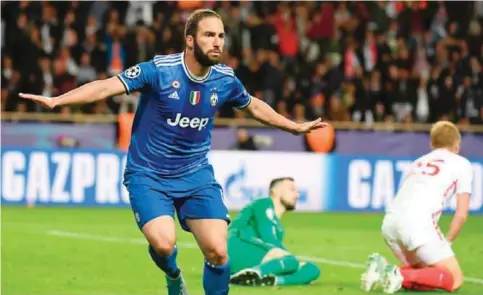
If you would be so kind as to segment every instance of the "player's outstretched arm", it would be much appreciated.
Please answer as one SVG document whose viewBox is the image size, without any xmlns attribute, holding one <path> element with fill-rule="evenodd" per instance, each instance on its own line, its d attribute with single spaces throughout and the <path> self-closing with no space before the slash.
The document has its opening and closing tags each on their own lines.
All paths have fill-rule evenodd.
<svg viewBox="0 0 483 295">
<path fill-rule="evenodd" d="M 470 198 L 470 193 L 461 193 L 457 195 L 457 203 L 456 210 L 450 225 L 449 231 L 446 238 L 449 242 L 453 242 L 457 236 L 460 232 L 463 226 L 466 221 L 468 214 Z"/>
<path fill-rule="evenodd" d="M 124 93 L 126 90 L 124 85 L 118 77 L 113 77 L 103 80 L 97 80 L 89 83 L 56 97 L 48 97 L 39 95 L 19 93 L 19 96 L 25 99 L 29 99 L 41 104 L 42 105 L 47 108 L 52 109 L 58 106 L 74 104 L 83 104 L 98 101 L 106 98 Z"/>
<path fill-rule="evenodd" d="M 266 125 L 278 128 L 292 133 L 297 135 L 300 134 L 309 133 L 313 130 L 319 129 L 328 126 L 328 123 L 324 122 L 319 118 L 311 122 L 299 123 L 290 120 L 279 114 L 272 108 L 267 104 L 261 100 L 255 97 L 251 96 L 251 100 L 245 109 L 253 118 L 262 123 Z"/>
</svg>

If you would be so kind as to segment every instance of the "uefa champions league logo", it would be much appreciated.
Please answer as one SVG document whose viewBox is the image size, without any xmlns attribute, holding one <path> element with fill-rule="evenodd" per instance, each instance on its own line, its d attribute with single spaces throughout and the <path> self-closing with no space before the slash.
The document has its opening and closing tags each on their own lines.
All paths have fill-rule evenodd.
<svg viewBox="0 0 483 295">
<path fill-rule="evenodd" d="M 141 72 L 141 68 L 137 65 L 132 67 L 131 67 L 125 71 L 125 76 L 128 78 L 132 79 L 138 77 Z"/>
</svg>

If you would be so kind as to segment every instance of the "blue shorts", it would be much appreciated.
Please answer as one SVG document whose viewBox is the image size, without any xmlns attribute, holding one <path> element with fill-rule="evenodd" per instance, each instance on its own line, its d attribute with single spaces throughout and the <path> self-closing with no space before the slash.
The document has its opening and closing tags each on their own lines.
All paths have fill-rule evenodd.
<svg viewBox="0 0 483 295">
<path fill-rule="evenodd" d="M 148 222 L 153 219 L 162 216 L 170 216 L 174 218 L 174 214 L 175 210 L 181 226 L 185 231 L 190 231 L 186 223 L 186 219 L 217 219 L 226 220 L 229 225 L 230 221 L 228 211 L 223 201 L 223 191 L 221 185 L 215 180 L 212 165 L 207 165 L 199 170 L 179 178 L 163 178 L 158 176 L 153 173 L 141 172 L 126 172 L 124 176 L 124 183 L 129 193 L 131 207 L 135 216 L 136 221 L 140 230 Z"/>
</svg>

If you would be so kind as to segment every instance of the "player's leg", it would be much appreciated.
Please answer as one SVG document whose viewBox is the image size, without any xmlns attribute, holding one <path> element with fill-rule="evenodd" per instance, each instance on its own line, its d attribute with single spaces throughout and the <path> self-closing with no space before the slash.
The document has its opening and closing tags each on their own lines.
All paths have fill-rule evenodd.
<svg viewBox="0 0 483 295">
<path fill-rule="evenodd" d="M 272 245 L 269 245 L 262 242 L 258 238 L 256 242 L 253 238 L 243 239 L 239 236 L 230 236 L 227 242 L 228 250 L 228 254 L 230 258 L 230 271 L 232 275 L 237 273 L 245 269 L 249 269 L 258 266 L 262 261 L 267 254 L 271 249 L 276 248 Z"/>
<path fill-rule="evenodd" d="M 228 211 L 222 200 L 222 194 L 221 185 L 213 184 L 195 192 L 191 197 L 175 203 L 180 223 L 183 229 L 192 232 L 205 258 L 203 277 L 203 285 L 206 295 L 227 295 L 229 290 L 230 266 L 227 250 L 227 228 L 230 221 Z"/>
<path fill-rule="evenodd" d="M 298 260 L 295 256 L 288 252 L 282 249 L 278 248 L 273 248 L 267 252 L 260 265 L 254 268 L 260 271 L 261 276 L 270 275 L 268 274 L 276 275 L 280 275 L 294 272 L 299 268 L 300 264 Z"/>
<path fill-rule="evenodd" d="M 229 289 L 230 269 L 226 243 L 227 221 L 220 219 L 186 219 L 186 223 L 190 230 L 193 234 L 205 258 L 203 277 L 203 285 L 206 295 L 223 295 L 228 294 Z"/>
<path fill-rule="evenodd" d="M 404 276 L 400 273 L 411 268 L 425 266 L 422 262 L 418 260 L 417 256 L 406 249 L 406 246 L 397 238 L 398 236 L 397 231 L 389 232 L 386 227 L 386 231 L 383 230 L 383 235 L 386 243 L 399 261 L 401 265 L 388 264 L 387 259 L 378 253 L 371 254 L 368 258 L 366 270 L 361 277 L 361 289 L 367 292 L 372 290 L 381 289 L 386 293 L 394 293 L 405 286 Z"/>
<path fill-rule="evenodd" d="M 451 274 L 453 279 L 453 284 L 451 290 L 451 291 L 455 291 L 461 288 L 463 284 L 464 280 L 464 276 L 458 261 L 454 255 L 453 257 L 449 257 L 440 261 L 437 262 L 429 266 L 444 270 L 448 270 Z"/>
<path fill-rule="evenodd" d="M 289 252 L 283 249 L 279 248 L 269 248 L 269 249 L 264 256 L 262 260 L 262 263 L 264 263 L 274 259 L 283 258 L 283 257 L 291 255 Z"/>
<path fill-rule="evenodd" d="M 253 237 L 241 237 L 237 236 L 228 238 L 228 251 L 230 259 L 231 273 L 230 283 L 239 285 L 254 286 L 270 286 L 275 284 L 275 275 L 293 272 L 298 269 L 299 263 L 297 259 L 284 250 Z"/>
<path fill-rule="evenodd" d="M 127 187 L 130 195 L 130 203 L 137 223 L 149 244 L 148 251 L 151 258 L 158 268 L 162 270 L 165 274 L 168 285 L 168 294 L 187 294 L 186 286 L 176 261 L 177 254 L 175 224 L 173 219 L 174 211 L 173 201 L 164 194 L 150 186 L 144 184 L 140 185 L 130 183 Z"/>
<path fill-rule="evenodd" d="M 449 244 L 444 240 L 429 242 L 413 251 L 409 255 L 416 257 L 417 260 L 422 262 L 412 267 L 401 268 L 400 271 L 404 279 L 403 283 L 403 287 L 407 289 L 423 291 L 428 290 L 442 289 L 451 292 L 460 288 L 463 282 L 463 275 L 460 267 Z"/>
<path fill-rule="evenodd" d="M 386 268 L 387 264 L 387 259 L 378 253 L 372 253 L 368 258 L 366 264 L 366 268 L 361 277 L 361 289 L 367 292 L 373 290 L 382 288 L 383 280 L 385 280 L 386 284 L 391 284 L 395 290 L 401 288 L 402 278 L 398 272 L 399 268 L 394 269 L 390 267 Z M 410 264 L 399 239 L 401 234 L 400 232 L 401 228 L 400 227 L 401 221 L 393 216 L 386 215 L 382 223 L 381 232 L 384 240 L 395 256 L 400 262 L 402 266 L 406 266 Z"/>
<path fill-rule="evenodd" d="M 262 263 L 254 268 L 254 269 L 259 271 L 262 277 L 273 275 L 275 278 L 274 285 L 282 286 L 283 285 L 303 285 L 308 284 L 316 280 L 320 275 L 320 270 L 317 265 L 309 262 L 301 262 L 292 254 L 280 248 L 272 248 L 266 255 L 262 261 Z"/>
<path fill-rule="evenodd" d="M 403 288 L 412 290 L 425 291 L 440 289 L 448 291 L 453 291 L 461 286 L 463 279 L 463 275 L 449 243 L 443 237 L 438 228 L 428 224 L 426 227 L 419 225 L 420 230 L 407 228 L 401 231 L 400 250 L 408 263 L 408 265 L 397 267 L 393 265 L 388 265 L 386 269 L 383 285 L 383 291 L 387 293 L 394 293 L 400 288 L 398 285 L 400 281 Z M 426 242 L 423 245 L 419 246 L 423 238 Z"/>
<path fill-rule="evenodd" d="M 149 221 L 142 227 L 142 231 L 149 244 L 148 249 L 150 256 L 157 266 L 166 273 L 169 277 L 174 278 L 178 277 L 180 271 L 176 263 L 176 258 L 178 250 L 176 246 L 176 241 L 175 226 L 173 218 L 170 216 L 159 216 Z"/>
<path fill-rule="evenodd" d="M 320 275 L 320 271 L 319 267 L 315 264 L 310 262 L 300 262 L 298 267 L 294 272 L 278 275 L 276 276 L 275 285 L 279 286 L 300 285 L 305 285 L 309 284 L 318 279 Z"/>
<path fill-rule="evenodd" d="M 368 258 L 366 264 L 366 269 L 362 274 L 360 279 L 361 289 L 367 292 L 378 289 L 382 287 L 383 278 L 385 277 L 385 268 L 387 263 L 386 259 L 378 253 L 372 253 Z M 386 243 L 390 248 L 394 254 L 403 265 L 407 265 L 407 261 L 398 243 L 398 238 L 399 234 L 397 224 L 397 220 L 389 216 L 385 216 L 382 226 L 382 235 Z"/>
<path fill-rule="evenodd" d="M 231 259 L 236 260 L 232 254 L 243 254 L 243 258 L 252 261 L 249 257 L 257 256 L 257 258 L 263 257 L 260 265 L 251 266 L 246 263 L 240 263 L 244 268 L 238 271 L 239 268 L 234 269 L 237 271 L 231 278 L 231 283 L 236 284 L 258 286 L 285 285 L 299 285 L 308 284 L 317 279 L 320 275 L 320 269 L 314 263 L 301 262 L 294 256 L 285 250 L 273 246 L 257 239 L 237 238 L 238 242 L 234 239 L 230 239 L 228 245 Z M 238 253 L 232 248 L 240 249 L 244 249 L 243 253 Z M 266 253 L 263 256 L 255 253 Z"/>
</svg>

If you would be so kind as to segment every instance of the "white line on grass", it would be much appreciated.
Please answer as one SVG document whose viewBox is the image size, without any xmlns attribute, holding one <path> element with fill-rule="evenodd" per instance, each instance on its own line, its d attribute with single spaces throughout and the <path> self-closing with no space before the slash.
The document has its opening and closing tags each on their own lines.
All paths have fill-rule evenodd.
<svg viewBox="0 0 483 295">
<path fill-rule="evenodd" d="M 49 230 L 46 234 L 54 236 L 65 237 L 69 238 L 90 240 L 108 242 L 113 242 L 135 244 L 147 245 L 147 242 L 142 238 L 132 238 L 110 237 L 106 236 L 94 235 L 86 233 L 81 233 L 69 232 L 57 230 Z M 364 268 L 365 264 L 361 263 L 357 263 L 338 260 L 333 260 L 320 257 L 306 256 L 298 256 L 299 259 L 306 260 L 323 264 L 333 265 L 354 268 Z M 483 284 L 483 279 L 470 277 L 465 277 L 465 281 L 474 283 L 479 284 Z M 178 246 L 185 248 L 190 248 L 194 249 L 198 248 L 197 244 L 193 243 L 178 243 Z"/>
<path fill-rule="evenodd" d="M 146 239 L 142 238 L 130 238 L 110 237 L 106 236 L 94 235 L 85 233 L 81 233 L 69 232 L 56 230 L 52 230 L 47 232 L 48 235 L 78 239 L 92 240 L 96 241 L 111 242 L 116 242 L 123 243 L 147 245 Z M 179 246 L 186 248 L 197 248 L 197 245 L 193 243 L 178 243 L 178 247 Z"/>
</svg>

